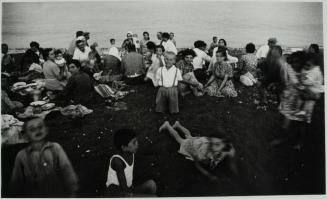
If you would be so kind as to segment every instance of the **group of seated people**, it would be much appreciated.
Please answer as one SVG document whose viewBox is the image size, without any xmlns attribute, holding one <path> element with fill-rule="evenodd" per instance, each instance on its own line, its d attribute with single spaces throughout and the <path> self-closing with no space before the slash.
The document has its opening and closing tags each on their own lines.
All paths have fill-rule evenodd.
<svg viewBox="0 0 327 199">
<path fill-rule="evenodd" d="M 280 83 L 280 111 L 285 117 L 285 127 L 291 119 L 310 123 L 312 112 L 315 102 L 323 91 L 323 76 L 316 56 L 319 52 L 319 48 L 316 44 L 311 45 L 307 52 L 296 52 L 284 57 L 281 49 L 275 38 L 270 38 L 267 45 L 260 47 L 257 52 L 254 43 L 248 43 L 245 48 L 246 53 L 239 58 L 231 56 L 225 40 L 214 37 L 207 54 L 207 43 L 200 40 L 194 42 L 194 49 L 185 49 L 178 52 L 173 35 L 166 32 L 157 35 L 158 39 L 156 43 L 150 40 L 148 31 L 143 33 L 144 38 L 139 42 L 131 31 L 127 33 L 127 38 L 123 43 L 121 51 L 116 47 L 114 38 L 110 40 L 111 46 L 108 54 L 101 58 L 97 48 L 97 43 L 93 43 L 89 48 L 88 40 L 90 33 L 78 31 L 67 52 L 52 48 L 42 49 L 37 42 L 31 42 L 30 47 L 22 57 L 21 64 L 17 67 L 13 58 L 8 52 L 7 44 L 2 44 L 2 104 L 8 105 L 8 112 L 24 106 L 18 102 L 11 100 L 7 93 L 10 84 L 19 81 L 31 82 L 36 79 L 44 79 L 45 92 L 56 99 L 62 99 L 69 104 L 82 104 L 86 105 L 92 101 L 93 85 L 98 84 L 109 84 L 115 81 L 124 81 L 130 85 L 143 84 L 147 82 L 158 88 L 155 100 L 157 112 L 179 113 L 179 106 L 178 97 L 192 93 L 197 97 L 205 95 L 220 97 L 238 97 L 234 84 L 236 80 L 247 86 L 256 85 L 261 88 L 266 88 L 272 83 Z M 109 166 L 107 186 L 113 191 L 123 192 L 124 196 L 129 196 L 133 188 L 153 194 L 156 192 L 156 185 L 153 181 L 149 181 L 139 187 L 132 187 L 134 158 L 138 145 L 135 132 L 125 129 L 115 134 L 114 143 L 122 154 L 111 157 Z M 47 131 L 44 122 L 38 119 L 33 119 L 24 126 L 30 140 L 30 146 L 40 150 L 40 143 L 48 149 L 47 155 L 53 157 L 58 152 L 63 169 L 70 177 L 66 181 L 69 190 L 70 196 L 74 196 L 77 189 L 77 178 L 70 163 L 60 145 L 46 142 Z M 186 151 L 195 146 L 185 146 L 188 139 L 194 140 L 189 131 L 178 122 L 172 126 L 167 121 L 160 127 L 159 132 L 166 131 L 176 139 L 187 156 L 197 157 Z M 21 182 L 22 173 L 18 164 L 26 164 L 24 157 L 29 153 L 20 152 L 17 157 L 13 178 L 14 186 L 23 188 Z M 227 157 L 232 158 L 235 152 L 232 146 L 229 142 L 218 139 L 213 140 L 220 144 Z M 208 138 L 200 138 L 199 144 L 208 143 Z M 182 139 L 178 134 L 178 129 L 185 134 L 186 139 Z M 50 185 L 40 184 L 37 186 L 51 189 Z M 233 162 L 230 169 L 236 170 Z M 237 71 L 240 78 L 234 78 Z M 43 190 L 45 195 L 49 190 Z M 52 183 L 52 179 L 45 179 Z M 46 161 L 43 166 L 47 166 Z M 56 176 L 56 172 L 51 175 Z"/>
</svg>

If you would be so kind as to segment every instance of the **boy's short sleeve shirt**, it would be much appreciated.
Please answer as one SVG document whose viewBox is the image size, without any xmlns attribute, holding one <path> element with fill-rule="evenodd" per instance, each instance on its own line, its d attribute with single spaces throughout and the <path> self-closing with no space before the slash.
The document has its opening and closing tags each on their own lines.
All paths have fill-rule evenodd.
<svg viewBox="0 0 327 199">
<path fill-rule="evenodd" d="M 166 67 L 159 68 L 156 76 L 158 80 L 158 85 L 160 86 L 167 87 L 178 86 L 178 82 L 183 80 L 180 70 L 174 66 L 172 66 L 168 71 Z M 175 78 L 175 82 L 173 82 L 174 80 Z"/>
</svg>

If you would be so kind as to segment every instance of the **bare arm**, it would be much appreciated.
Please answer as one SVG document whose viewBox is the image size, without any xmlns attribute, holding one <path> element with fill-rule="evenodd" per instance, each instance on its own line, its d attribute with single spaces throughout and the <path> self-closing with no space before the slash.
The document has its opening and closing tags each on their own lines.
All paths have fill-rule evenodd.
<svg viewBox="0 0 327 199">
<path fill-rule="evenodd" d="M 213 73 L 210 78 L 204 87 L 207 87 L 211 85 L 211 83 L 215 80 L 215 76 Z"/>
</svg>

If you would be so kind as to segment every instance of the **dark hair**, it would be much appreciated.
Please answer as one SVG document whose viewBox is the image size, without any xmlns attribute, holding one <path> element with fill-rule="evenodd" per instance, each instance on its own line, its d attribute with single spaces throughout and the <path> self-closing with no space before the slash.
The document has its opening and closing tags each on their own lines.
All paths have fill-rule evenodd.
<svg viewBox="0 0 327 199">
<path fill-rule="evenodd" d="M 163 53 L 164 51 L 165 53 L 165 49 L 163 45 L 158 45 L 157 44 L 156 49 L 159 48 L 161 48 Z"/>
<path fill-rule="evenodd" d="M 145 32 L 144 30 L 143 35 L 147 34 L 149 37 L 149 34 L 146 30 Z"/>
<path fill-rule="evenodd" d="M 198 40 L 194 42 L 194 47 L 197 48 L 206 47 L 207 45 L 204 41 L 200 40 Z"/>
<path fill-rule="evenodd" d="M 113 38 L 111 38 L 110 40 L 110 44 L 111 43 L 116 40 Z"/>
<path fill-rule="evenodd" d="M 84 32 L 82 31 L 77 31 L 76 34 L 76 38 L 80 36 L 83 36 L 84 34 Z"/>
<path fill-rule="evenodd" d="M 122 150 L 122 146 L 127 146 L 130 141 L 135 138 L 136 138 L 136 134 L 134 130 L 125 128 L 121 129 L 120 129 L 114 134 L 113 139 L 114 145 L 117 149 L 121 151 Z"/>
<path fill-rule="evenodd" d="M 156 44 L 154 42 L 150 41 L 146 43 L 146 45 L 147 49 L 151 50 L 155 50 L 156 48 Z"/>
<path fill-rule="evenodd" d="M 54 53 L 57 57 L 58 54 L 62 54 L 62 51 L 59 49 L 58 49 L 54 51 Z"/>
<path fill-rule="evenodd" d="M 225 39 L 219 39 L 218 44 L 221 40 L 222 41 L 224 42 L 224 46 L 227 46 L 227 43 Z"/>
<path fill-rule="evenodd" d="M 305 62 L 308 62 L 309 60 L 312 64 L 317 65 L 319 64 L 318 61 L 319 60 L 318 57 L 316 53 L 306 53 L 305 56 Z M 306 64 L 308 63 L 304 63 Z"/>
<path fill-rule="evenodd" d="M 254 53 L 255 51 L 255 45 L 252 43 L 248 43 L 246 46 L 246 53 Z"/>
<path fill-rule="evenodd" d="M 318 44 L 311 44 L 310 47 L 311 49 L 312 47 L 317 55 L 319 52 L 319 48 Z"/>
<path fill-rule="evenodd" d="M 133 44 L 127 44 L 127 48 L 128 52 L 135 52 L 136 50 L 136 46 Z"/>
<path fill-rule="evenodd" d="M 39 43 L 38 43 L 34 41 L 33 40 L 30 44 L 31 49 L 33 47 L 39 48 L 40 47 Z"/>
<path fill-rule="evenodd" d="M 48 60 L 49 53 L 54 49 L 52 48 L 46 48 L 45 50 L 44 48 L 42 55 L 43 55 L 43 59 L 46 60 Z"/>
<path fill-rule="evenodd" d="M 217 36 L 213 36 L 213 40 L 218 38 L 217 37 Z"/>
<path fill-rule="evenodd" d="M 170 38 L 170 34 L 168 32 L 164 32 L 163 34 L 162 32 L 162 38 L 170 39 L 168 38 Z"/>
<path fill-rule="evenodd" d="M 190 55 L 194 57 L 196 57 L 196 53 L 191 49 L 185 49 L 182 53 L 183 60 L 186 56 Z"/>
<path fill-rule="evenodd" d="M 227 56 L 227 52 L 226 48 L 223 47 L 222 49 L 221 47 L 219 48 L 218 49 L 216 53 L 217 54 L 218 53 L 220 53 L 226 58 L 223 60 L 227 61 L 228 60 Z"/>
<path fill-rule="evenodd" d="M 79 60 L 73 59 L 69 61 L 68 66 L 71 64 L 74 64 L 77 68 L 81 68 L 81 64 Z"/>
</svg>

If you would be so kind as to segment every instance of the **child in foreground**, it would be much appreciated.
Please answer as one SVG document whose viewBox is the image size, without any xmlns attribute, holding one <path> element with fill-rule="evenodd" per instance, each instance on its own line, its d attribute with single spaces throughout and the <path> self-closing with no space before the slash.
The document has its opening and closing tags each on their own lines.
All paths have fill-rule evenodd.
<svg viewBox="0 0 327 199">
<path fill-rule="evenodd" d="M 175 66 L 176 59 L 176 55 L 172 52 L 167 51 L 169 52 L 165 52 L 165 66 L 158 69 L 156 74 L 156 78 L 158 82 L 159 88 L 156 98 L 156 112 L 165 112 L 168 107 L 169 109 L 169 113 L 173 114 L 178 113 L 179 113 L 178 98 L 178 88 L 177 88 L 179 81 L 183 80 L 181 73 L 181 71 L 177 68 Z"/>
<path fill-rule="evenodd" d="M 316 63 L 316 57 L 312 54 L 308 54 L 306 64 L 304 64 L 302 71 L 301 69 L 300 79 L 300 83 L 297 88 L 300 92 L 300 96 L 298 99 L 298 105 L 300 109 L 301 110 L 295 114 L 298 116 L 304 116 L 309 124 L 311 121 L 311 117 L 312 113 L 316 101 L 319 97 L 321 95 L 319 94 L 324 92 L 323 83 L 323 76 L 319 66 Z M 313 97 L 312 94 L 316 96 Z"/>
<path fill-rule="evenodd" d="M 142 184 L 137 186 L 133 184 L 134 155 L 138 149 L 138 143 L 137 139 L 136 134 L 133 130 L 129 129 L 119 129 L 114 135 L 114 143 L 115 147 L 119 150 L 119 153 L 112 156 L 110 159 L 106 185 L 107 189 L 108 195 L 112 197 L 122 197 L 143 196 L 150 195 L 154 196 L 156 192 L 156 185 L 153 180 L 149 180 Z"/>
<path fill-rule="evenodd" d="M 11 179 L 10 186 L 11 192 L 13 197 L 76 197 L 75 194 L 78 188 L 78 180 L 74 170 L 63 148 L 57 143 L 47 141 L 48 130 L 44 122 L 41 118 L 34 118 L 24 123 L 23 130 L 30 142 L 28 146 L 22 150 L 17 154 Z"/>
<path fill-rule="evenodd" d="M 238 173 L 234 158 L 235 156 L 235 149 L 231 143 L 223 139 L 212 137 L 193 137 L 188 129 L 183 126 L 177 121 L 175 123 L 172 127 L 167 120 L 159 129 L 159 133 L 160 132 L 167 130 L 172 137 L 180 144 L 180 148 L 178 152 L 185 156 L 187 160 L 188 159 L 195 161 L 195 165 L 200 172 L 206 176 L 211 180 L 216 180 L 216 177 L 203 167 L 201 164 L 206 165 L 210 167 L 210 169 L 214 169 L 218 164 L 224 160 L 226 161 L 230 169 L 234 174 Z M 183 134 L 184 138 L 179 135 L 178 130 Z"/>
</svg>

